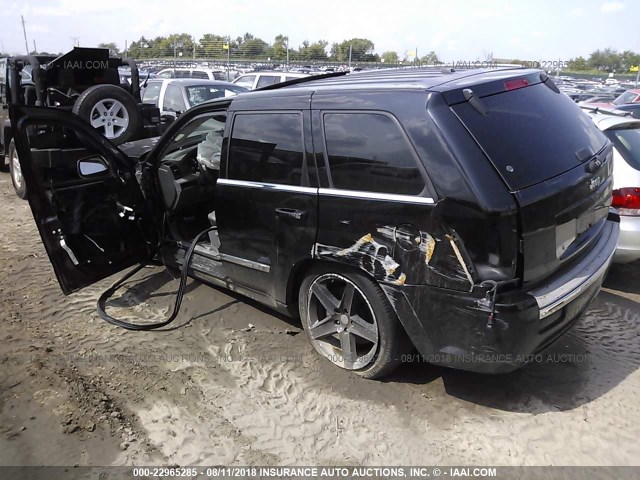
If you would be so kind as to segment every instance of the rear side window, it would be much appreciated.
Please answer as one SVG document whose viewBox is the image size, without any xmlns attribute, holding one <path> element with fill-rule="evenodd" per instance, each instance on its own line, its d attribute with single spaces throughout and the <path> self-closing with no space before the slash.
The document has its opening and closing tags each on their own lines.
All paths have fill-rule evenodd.
<svg viewBox="0 0 640 480">
<path fill-rule="evenodd" d="M 261 75 L 258 80 L 256 88 L 259 88 L 275 84 L 280 82 L 280 76 L 265 75 Z"/>
<path fill-rule="evenodd" d="M 238 85 L 251 89 L 253 88 L 253 84 L 255 80 L 256 76 L 254 75 L 247 75 L 240 77 L 235 83 Z"/>
<path fill-rule="evenodd" d="M 417 164 L 416 156 L 411 145 L 397 123 L 387 115 L 371 113 L 324 113 L 323 118 L 327 152 L 330 174 L 334 187 L 340 189 L 395 194 L 415 195 L 421 193 L 425 185 Z"/>
<path fill-rule="evenodd" d="M 302 115 L 295 113 L 256 113 L 254 114 L 239 114 L 235 116 L 229 147 L 228 178 L 242 180 L 291 185 L 301 185 L 302 177 L 304 156 L 302 126 Z"/>
<path fill-rule="evenodd" d="M 193 78 L 200 79 L 209 79 L 209 75 L 205 71 L 193 70 L 192 73 L 191 77 Z"/>
<path fill-rule="evenodd" d="M 478 99 L 487 111 L 485 116 L 466 102 L 451 107 L 471 133 L 510 188 L 516 190 L 538 183 L 576 167 L 602 149 L 606 143 L 606 138 L 587 115 L 568 97 L 554 92 L 543 83 L 485 97 Z"/>
<path fill-rule="evenodd" d="M 623 129 L 607 130 L 606 133 L 622 156 L 626 160 L 629 165 L 638 170 L 640 170 L 640 128 L 629 128 Z"/>
</svg>

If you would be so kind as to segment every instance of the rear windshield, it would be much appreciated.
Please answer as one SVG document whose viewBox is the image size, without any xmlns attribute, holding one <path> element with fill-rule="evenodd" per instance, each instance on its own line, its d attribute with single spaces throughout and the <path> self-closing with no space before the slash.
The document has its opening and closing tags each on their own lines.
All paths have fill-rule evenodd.
<svg viewBox="0 0 640 480">
<path fill-rule="evenodd" d="M 630 166 L 636 169 L 640 170 L 640 128 L 631 128 L 611 130 L 606 131 L 607 136 L 611 139 L 617 149 Z"/>
<path fill-rule="evenodd" d="M 554 92 L 543 83 L 485 97 L 479 99 L 487 112 L 486 117 L 466 102 L 452 107 L 512 190 L 518 190 L 553 177 L 575 167 L 602 149 L 606 143 L 606 138 L 593 123 L 591 119 L 568 97 Z"/>
<path fill-rule="evenodd" d="M 627 91 L 616 98 L 613 102 L 613 104 L 617 105 L 621 105 L 629 103 L 631 103 L 635 100 L 638 95 L 638 94 L 628 91 Z"/>
</svg>

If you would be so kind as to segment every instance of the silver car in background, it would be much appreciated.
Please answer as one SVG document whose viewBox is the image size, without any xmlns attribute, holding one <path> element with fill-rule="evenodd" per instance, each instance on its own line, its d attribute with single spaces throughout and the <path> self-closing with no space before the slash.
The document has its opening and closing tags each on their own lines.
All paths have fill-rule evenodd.
<svg viewBox="0 0 640 480">
<path fill-rule="evenodd" d="M 613 175 L 613 195 L 612 206 L 618 209 L 620 216 L 620 234 L 618 246 L 614 256 L 614 263 L 627 263 L 640 259 L 640 120 L 634 118 L 621 112 L 604 111 L 600 108 L 586 111 L 594 122 L 612 142 L 614 146 L 613 157 L 614 166 Z"/>
</svg>

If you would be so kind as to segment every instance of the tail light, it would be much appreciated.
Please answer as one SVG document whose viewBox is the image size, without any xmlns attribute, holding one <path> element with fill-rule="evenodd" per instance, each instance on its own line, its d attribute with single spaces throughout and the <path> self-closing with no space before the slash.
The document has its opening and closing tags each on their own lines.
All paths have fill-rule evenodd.
<svg viewBox="0 0 640 480">
<path fill-rule="evenodd" d="M 529 81 L 525 78 L 520 78 L 516 79 L 508 80 L 504 82 L 505 90 L 508 91 L 526 87 L 529 85 Z"/>
<path fill-rule="evenodd" d="M 640 188 L 624 188 L 613 190 L 612 206 L 618 209 L 620 215 L 635 216 L 640 216 Z"/>
</svg>

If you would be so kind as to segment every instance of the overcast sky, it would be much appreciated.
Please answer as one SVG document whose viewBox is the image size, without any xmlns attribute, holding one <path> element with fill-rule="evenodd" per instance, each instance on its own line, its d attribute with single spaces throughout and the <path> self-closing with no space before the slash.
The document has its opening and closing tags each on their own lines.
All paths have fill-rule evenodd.
<svg viewBox="0 0 640 480">
<path fill-rule="evenodd" d="M 493 52 L 495 58 L 516 58 L 530 60 L 566 60 L 579 55 L 586 56 L 597 48 L 611 47 L 615 49 L 640 51 L 640 2 L 636 0 L 531 0 L 522 2 L 511 0 L 414 0 L 400 1 L 378 0 L 322 0 L 303 2 L 299 0 L 213 0 L 146 0 L 34 0 L 28 1 L 0 0 L 0 40 L 8 52 L 24 53 L 24 41 L 19 16 L 24 14 L 30 50 L 35 39 L 38 49 L 52 52 L 65 51 L 72 47 L 74 37 L 78 38 L 81 46 L 94 46 L 101 42 L 115 42 L 123 49 L 126 39 L 130 42 L 144 35 L 148 37 L 186 32 L 198 39 L 204 33 L 237 36 L 249 32 L 271 43 L 277 34 L 289 35 L 292 48 L 306 39 L 313 41 L 320 39 L 336 42 L 355 37 L 369 38 L 374 42 L 377 53 L 395 49 L 401 56 L 417 47 L 420 57 L 433 49 L 444 61 L 464 61 L 484 59 L 487 52 Z"/>
</svg>

